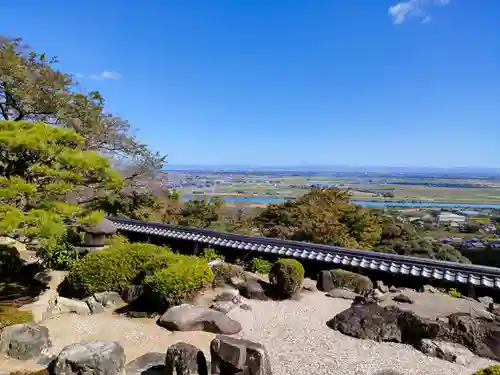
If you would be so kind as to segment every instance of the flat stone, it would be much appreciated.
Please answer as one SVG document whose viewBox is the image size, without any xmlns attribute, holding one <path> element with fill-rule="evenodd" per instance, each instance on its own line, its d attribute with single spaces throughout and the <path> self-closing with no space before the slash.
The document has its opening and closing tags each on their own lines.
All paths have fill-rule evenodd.
<svg viewBox="0 0 500 375">
<path fill-rule="evenodd" d="M 223 313 L 227 313 L 235 309 L 238 305 L 239 304 L 236 304 L 232 301 L 218 301 L 213 304 L 210 308 Z"/>
<path fill-rule="evenodd" d="M 241 298 L 239 290 L 234 288 L 227 288 L 215 297 L 214 300 L 217 302 L 226 302 L 231 301 L 234 303 L 239 303 L 241 300 Z"/>
<path fill-rule="evenodd" d="M 421 291 L 424 293 L 438 293 L 439 291 L 434 287 L 430 285 L 424 285 Z"/>
<path fill-rule="evenodd" d="M 96 293 L 93 295 L 96 301 L 106 308 L 113 308 L 122 306 L 126 303 L 124 301 L 118 293 L 109 291 L 107 292 L 102 292 Z"/>
<path fill-rule="evenodd" d="M 252 309 L 250 305 L 246 304 L 242 304 L 239 306 L 242 310 L 251 311 L 252 311 Z"/>
<path fill-rule="evenodd" d="M 57 304 L 61 312 L 75 313 L 79 315 L 90 315 L 91 311 L 89 306 L 85 301 L 75 300 L 63 297 L 58 297 Z"/>
<path fill-rule="evenodd" d="M 413 304 L 414 302 L 410 297 L 403 294 L 400 294 L 393 297 L 393 300 L 397 302 L 404 303 Z"/>
<path fill-rule="evenodd" d="M 225 369 L 232 369 L 231 374 L 237 374 L 268 375 L 272 375 L 272 371 L 267 350 L 264 346 L 258 343 L 247 340 L 219 335 L 210 343 L 211 363 L 211 375 L 226 375 Z"/>
<path fill-rule="evenodd" d="M 63 348 L 55 361 L 53 375 L 121 375 L 125 366 L 125 355 L 124 350 L 119 343 L 112 341 L 88 341 L 69 345 Z"/>
<path fill-rule="evenodd" d="M 51 345 L 48 329 L 35 323 L 25 323 L 4 327 L 0 333 L 0 352 L 5 353 L 10 357 L 21 360 L 26 360 L 34 358 L 38 356 Z"/>
<path fill-rule="evenodd" d="M 165 375 L 165 354 L 152 352 L 153 353 L 147 353 L 139 357 L 128 363 L 125 367 L 125 371 L 126 375 Z"/>
<path fill-rule="evenodd" d="M 159 325 L 170 330 L 177 331 L 205 331 L 214 333 L 235 334 L 241 331 L 242 327 L 240 323 L 230 318 L 224 313 L 206 307 L 183 304 L 168 309 L 158 320 Z"/>
<path fill-rule="evenodd" d="M 426 339 L 422 339 L 418 348 L 418 349 L 422 351 L 423 353 L 433 357 L 439 358 L 450 362 L 457 363 L 464 366 L 467 366 L 474 361 L 475 355 L 467 348 L 459 344 L 442 341 Z"/>
</svg>

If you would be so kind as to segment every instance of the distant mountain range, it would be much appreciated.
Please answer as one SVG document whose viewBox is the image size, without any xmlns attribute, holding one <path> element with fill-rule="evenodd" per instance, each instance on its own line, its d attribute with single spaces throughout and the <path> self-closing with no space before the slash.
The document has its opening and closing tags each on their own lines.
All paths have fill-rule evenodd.
<svg viewBox="0 0 500 375">
<path fill-rule="evenodd" d="M 298 166 L 262 166 L 240 165 L 194 165 L 165 165 L 164 171 L 203 171 L 208 172 L 212 171 L 245 172 L 249 172 L 253 171 L 260 172 L 288 172 L 309 173 L 313 172 L 348 173 L 365 173 L 388 174 L 416 174 L 453 175 L 496 176 L 500 175 L 500 168 L 476 167 L 417 167 L 395 166 L 347 166 L 343 165 L 333 166 L 318 165 Z"/>
</svg>

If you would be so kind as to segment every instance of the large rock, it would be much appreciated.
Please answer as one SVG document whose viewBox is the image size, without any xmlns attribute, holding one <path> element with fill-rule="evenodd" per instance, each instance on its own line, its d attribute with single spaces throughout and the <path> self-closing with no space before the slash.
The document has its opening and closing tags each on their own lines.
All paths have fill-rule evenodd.
<svg viewBox="0 0 500 375">
<path fill-rule="evenodd" d="M 115 308 L 123 306 L 125 303 L 124 301 L 118 293 L 110 291 L 106 291 L 108 292 L 102 292 L 96 293 L 93 295 L 96 301 L 106 308 Z"/>
<path fill-rule="evenodd" d="M 333 282 L 333 278 L 330 272 L 326 270 L 324 270 L 319 273 L 316 286 L 319 291 L 327 292 L 335 288 L 335 286 Z"/>
<path fill-rule="evenodd" d="M 488 296 L 483 296 L 476 299 L 480 302 L 487 308 L 494 302 L 493 298 Z"/>
<path fill-rule="evenodd" d="M 125 355 L 124 350 L 119 343 L 111 341 L 89 341 L 69 345 L 63 348 L 55 361 L 53 375 L 121 375 L 125 365 Z"/>
<path fill-rule="evenodd" d="M 24 323 L 5 327 L 0 333 L 0 352 L 5 353 L 10 357 L 21 360 L 26 360 L 34 358 L 38 356 L 51 345 L 48 329 L 35 323 Z"/>
<path fill-rule="evenodd" d="M 403 311 L 395 306 L 382 307 L 374 303 L 359 303 L 353 305 L 348 309 L 340 313 L 326 323 L 330 328 L 335 329 L 346 335 L 362 339 L 370 339 L 376 341 L 388 341 L 415 344 L 424 338 L 437 339 L 444 339 L 450 336 L 449 330 L 445 323 L 431 320 L 420 317 L 410 312 Z"/>
<path fill-rule="evenodd" d="M 239 286 L 239 290 L 242 296 L 249 299 L 262 300 L 267 300 L 269 299 L 266 294 L 265 289 L 260 282 L 256 279 L 248 278 L 244 283 Z"/>
<path fill-rule="evenodd" d="M 230 318 L 226 314 L 206 307 L 183 304 L 168 309 L 160 318 L 158 322 L 159 325 L 170 330 L 179 331 L 204 331 L 221 334 L 235 334 L 241 331 L 242 328 L 240 323 Z"/>
<path fill-rule="evenodd" d="M 467 348 L 459 344 L 442 341 L 426 339 L 422 339 L 417 348 L 424 353 L 430 356 L 435 357 L 451 362 L 457 363 L 462 365 L 467 366 L 474 361 L 475 357 L 473 353 Z"/>
<path fill-rule="evenodd" d="M 90 315 L 91 311 L 89 305 L 85 301 L 75 300 L 63 297 L 58 297 L 57 304 L 61 312 L 65 312 L 74 313 L 80 315 Z"/>
<path fill-rule="evenodd" d="M 180 342 L 173 345 L 168 348 L 165 360 L 165 375 L 208 375 L 208 371 L 207 362 L 204 353 L 196 347 L 190 344 L 182 342 Z"/>
<path fill-rule="evenodd" d="M 99 302 L 98 302 L 94 296 L 90 296 L 85 300 L 92 314 L 96 314 L 104 312 L 105 310 L 104 306 Z"/>
<path fill-rule="evenodd" d="M 146 286 L 141 284 L 142 285 L 129 285 L 125 287 L 122 289 L 121 298 L 127 303 L 131 303 L 137 300 L 143 296 L 146 292 Z"/>
<path fill-rule="evenodd" d="M 458 313 L 449 316 L 449 323 L 454 332 L 457 341 L 468 348 L 476 354 L 480 356 L 490 358 L 500 362 L 500 326 L 497 322 L 493 322 L 482 318 L 475 318 L 468 314 Z"/>
<path fill-rule="evenodd" d="M 147 353 L 128 363 L 125 367 L 125 371 L 126 375 L 165 375 L 165 354 L 161 353 Z"/>
<path fill-rule="evenodd" d="M 272 372 L 267 351 L 263 345 L 251 341 L 218 335 L 210 344 L 211 360 L 211 375 L 239 374 L 244 375 L 271 375 Z"/>
</svg>

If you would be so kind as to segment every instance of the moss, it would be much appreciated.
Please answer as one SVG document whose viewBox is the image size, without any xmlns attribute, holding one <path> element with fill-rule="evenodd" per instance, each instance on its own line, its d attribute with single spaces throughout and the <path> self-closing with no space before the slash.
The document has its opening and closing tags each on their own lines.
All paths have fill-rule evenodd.
<svg viewBox="0 0 500 375">
<path fill-rule="evenodd" d="M 108 291 L 113 291 L 120 292 L 122 288 L 130 284 L 143 270 L 146 264 L 162 256 L 172 254 L 170 249 L 149 244 L 136 243 L 128 245 L 109 248 L 101 251 L 97 251 L 89 254 L 74 264 L 71 269 L 67 279 L 69 288 L 74 295 L 79 296 L 86 296 L 97 292 Z"/>
<path fill-rule="evenodd" d="M 473 375 L 500 375 L 500 365 L 493 365 L 486 368 L 481 369 L 475 372 Z"/>
<path fill-rule="evenodd" d="M 335 287 L 340 288 L 345 288 L 353 291 L 360 294 L 364 294 L 373 288 L 373 284 L 370 279 L 366 276 L 362 275 L 349 271 L 341 269 L 331 269 L 330 272 L 332 276 L 332 280 Z"/>
<path fill-rule="evenodd" d="M 272 263 L 264 259 L 260 258 L 254 258 L 250 261 L 249 265 L 249 269 L 251 272 L 263 274 L 268 274 L 271 269 L 272 265 Z"/>
<path fill-rule="evenodd" d="M 152 292 L 163 296 L 169 305 L 176 305 L 191 300 L 196 294 L 200 290 L 212 284 L 214 275 L 207 262 L 198 258 L 185 256 L 181 259 L 170 264 L 165 268 L 158 269 L 152 274 L 145 277 L 144 282 L 151 290 Z"/>
<path fill-rule="evenodd" d="M 244 271 L 242 267 L 228 263 L 223 263 L 212 266 L 212 270 L 214 275 L 214 286 L 222 286 L 226 284 L 232 285 L 235 278 L 245 279 Z"/>
<path fill-rule="evenodd" d="M 269 278 L 271 285 L 273 285 L 276 291 L 280 297 L 288 297 L 292 296 L 300 290 L 304 279 L 304 269 L 301 263 L 294 259 L 281 259 L 273 264 L 269 272 Z"/>
<path fill-rule="evenodd" d="M 0 329 L 12 325 L 23 323 L 32 322 L 33 318 L 32 314 L 28 311 L 21 310 L 15 307 L 4 304 L 0 304 Z"/>
</svg>

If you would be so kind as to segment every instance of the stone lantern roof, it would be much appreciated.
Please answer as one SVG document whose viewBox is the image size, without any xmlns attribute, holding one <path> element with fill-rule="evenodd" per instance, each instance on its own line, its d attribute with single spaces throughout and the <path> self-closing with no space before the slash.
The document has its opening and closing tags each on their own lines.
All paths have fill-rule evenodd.
<svg viewBox="0 0 500 375">
<path fill-rule="evenodd" d="M 95 224 L 86 225 L 82 225 L 81 228 L 84 232 L 89 234 L 96 235 L 112 235 L 116 233 L 117 229 L 113 222 L 105 218 L 99 222 Z"/>
</svg>

